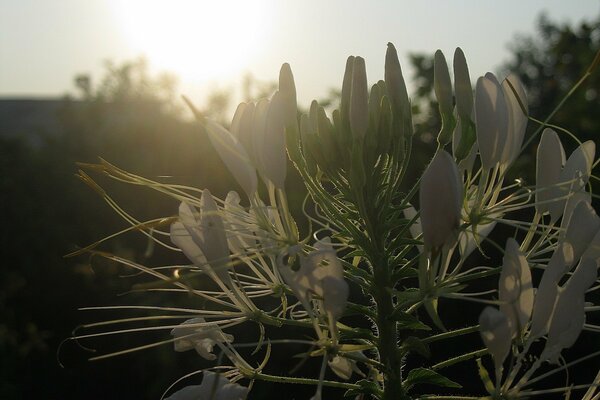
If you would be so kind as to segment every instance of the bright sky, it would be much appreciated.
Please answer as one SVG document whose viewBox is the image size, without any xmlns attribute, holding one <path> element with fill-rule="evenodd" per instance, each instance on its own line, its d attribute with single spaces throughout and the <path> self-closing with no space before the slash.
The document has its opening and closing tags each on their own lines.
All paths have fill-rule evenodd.
<svg viewBox="0 0 600 400">
<path fill-rule="evenodd" d="M 543 10 L 554 21 L 574 24 L 598 16 L 600 4 L 597 0 L 471 0 L 439 1 L 395 0 L 364 1 L 344 0 L 206 0 L 0 0 L 0 97 L 20 96 L 59 96 L 73 90 L 73 78 L 76 74 L 89 73 L 98 80 L 102 75 L 102 62 L 107 59 L 120 62 L 145 54 L 154 71 L 168 70 L 180 76 L 179 90 L 201 104 L 203 94 L 212 88 L 238 88 L 242 73 L 249 72 L 259 80 L 276 80 L 280 64 L 290 62 L 295 76 L 301 103 L 306 104 L 312 99 L 325 96 L 331 87 L 340 87 L 347 55 L 360 55 L 366 59 L 369 82 L 383 78 L 383 60 L 387 42 L 396 44 L 409 83 L 411 74 L 406 55 L 410 52 L 434 52 L 439 47 L 450 61 L 455 46 L 461 46 L 467 57 L 473 79 L 489 70 L 493 70 L 509 57 L 508 45 L 515 42 L 516 34 L 534 34 L 536 20 Z"/>
</svg>

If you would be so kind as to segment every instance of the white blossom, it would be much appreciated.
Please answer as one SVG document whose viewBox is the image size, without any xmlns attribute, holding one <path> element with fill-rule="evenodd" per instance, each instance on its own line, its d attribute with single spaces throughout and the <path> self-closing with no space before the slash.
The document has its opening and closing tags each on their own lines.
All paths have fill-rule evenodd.
<svg viewBox="0 0 600 400">
<path fill-rule="evenodd" d="M 184 321 L 180 326 L 175 328 L 171 331 L 171 335 L 175 338 L 174 345 L 175 351 L 180 352 L 195 349 L 200 356 L 207 360 L 215 360 L 217 356 L 212 353 L 215 344 L 224 342 L 231 343 L 234 339 L 232 335 L 223 333 L 217 324 L 208 324 L 204 318 L 195 318 Z"/>
<path fill-rule="evenodd" d="M 199 385 L 193 385 L 183 388 L 164 400 L 244 400 L 249 392 L 247 388 L 236 383 L 232 383 L 224 376 L 220 374 L 204 370 L 202 383 Z"/>
</svg>

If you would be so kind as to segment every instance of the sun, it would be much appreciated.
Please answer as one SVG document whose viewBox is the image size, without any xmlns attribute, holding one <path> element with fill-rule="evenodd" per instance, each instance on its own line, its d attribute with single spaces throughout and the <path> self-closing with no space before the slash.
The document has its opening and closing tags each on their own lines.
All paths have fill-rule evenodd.
<svg viewBox="0 0 600 400">
<path fill-rule="evenodd" d="M 206 82 L 217 79 L 226 79 L 242 72 L 258 54 L 267 36 L 268 8 L 263 1 L 236 0 L 113 0 L 113 9 L 129 44 L 137 52 L 145 55 L 153 66 L 175 73 L 182 79 L 197 82 Z"/>
</svg>

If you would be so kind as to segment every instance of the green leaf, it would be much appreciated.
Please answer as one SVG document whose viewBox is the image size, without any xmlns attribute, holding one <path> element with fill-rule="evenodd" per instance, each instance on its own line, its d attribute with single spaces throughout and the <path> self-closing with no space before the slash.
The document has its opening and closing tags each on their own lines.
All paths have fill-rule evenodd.
<svg viewBox="0 0 600 400">
<path fill-rule="evenodd" d="M 415 368 L 409 372 L 407 379 L 403 382 L 403 386 L 405 387 L 408 392 L 413 386 L 420 384 L 426 384 L 452 388 L 461 388 L 462 386 L 455 382 L 432 370 L 425 368 Z"/>
<path fill-rule="evenodd" d="M 355 383 L 360 386 L 360 388 L 354 389 L 350 389 L 344 393 L 344 398 L 353 398 L 359 395 L 364 394 L 370 395 L 377 399 L 380 399 L 382 395 L 382 392 L 379 386 L 375 382 L 368 380 L 364 379 L 359 381 Z"/>
<path fill-rule="evenodd" d="M 397 321 L 400 325 L 400 329 L 417 330 L 431 330 L 431 327 L 419 321 L 417 317 L 407 313 L 398 308 L 394 311 L 392 313 L 389 317 L 390 320 Z"/>
<path fill-rule="evenodd" d="M 422 340 L 414 336 L 410 336 L 403 340 L 401 345 L 398 350 L 401 357 L 408 353 L 417 353 L 425 358 L 429 358 L 431 356 L 431 352 L 429 347 L 427 343 L 423 342 Z"/>
</svg>

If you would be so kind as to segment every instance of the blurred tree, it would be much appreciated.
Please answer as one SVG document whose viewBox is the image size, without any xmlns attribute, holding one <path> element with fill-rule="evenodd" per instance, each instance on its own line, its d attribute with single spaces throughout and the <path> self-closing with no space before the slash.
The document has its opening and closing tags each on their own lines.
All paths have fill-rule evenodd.
<svg viewBox="0 0 600 400">
<path fill-rule="evenodd" d="M 533 116 L 542 119 L 548 116 L 574 84 L 582 77 L 600 50 L 600 15 L 590 21 L 585 21 L 574 27 L 564 24 L 559 24 L 542 15 L 538 22 L 538 36 L 519 36 L 511 47 L 512 59 L 503 66 L 502 70 L 516 72 L 527 89 L 530 111 Z M 598 68 L 587 80 L 584 85 L 566 102 L 550 122 L 572 131 L 582 140 L 594 139 L 600 131 L 600 120 L 597 115 L 600 105 L 600 72 Z"/>
</svg>

